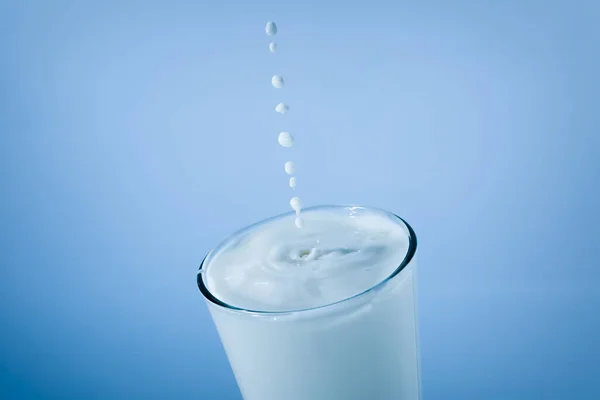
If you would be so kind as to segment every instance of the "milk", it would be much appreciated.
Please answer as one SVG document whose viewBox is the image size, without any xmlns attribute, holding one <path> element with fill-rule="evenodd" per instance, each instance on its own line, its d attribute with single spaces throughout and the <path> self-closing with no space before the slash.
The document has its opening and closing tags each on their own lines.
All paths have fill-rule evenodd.
<svg viewBox="0 0 600 400">
<path fill-rule="evenodd" d="M 274 75 L 271 79 L 272 86 L 278 89 L 280 89 L 284 87 L 284 80 L 282 76 L 278 75 Z"/>
<path fill-rule="evenodd" d="M 278 137 L 278 143 L 283 147 L 289 147 L 293 146 L 294 140 L 293 136 L 288 132 L 281 132 Z"/>
<path fill-rule="evenodd" d="M 270 36 L 273 36 L 277 34 L 277 27 L 275 23 L 273 22 L 267 22 L 265 29 L 266 34 Z"/>
<path fill-rule="evenodd" d="M 275 106 L 275 111 L 281 114 L 285 114 L 288 110 L 289 112 L 289 106 L 284 103 L 278 103 L 276 107 Z"/>
<path fill-rule="evenodd" d="M 292 161 L 287 161 L 284 165 L 284 169 L 287 174 L 291 175 L 295 173 L 296 169 L 295 163 Z"/>
<path fill-rule="evenodd" d="M 207 256 L 199 275 L 199 284 L 215 298 L 207 303 L 245 400 L 420 399 L 415 291 L 416 269 L 413 255 L 416 248 L 414 233 L 402 220 L 385 212 L 357 207 L 308 207 L 301 212 L 306 223 L 303 229 L 295 229 L 296 213 L 291 213 L 260 223 L 234 235 Z"/>
<path fill-rule="evenodd" d="M 294 220 L 294 226 L 299 229 L 304 227 L 304 219 L 300 216 L 301 206 L 301 200 L 297 197 L 293 197 L 290 201 L 290 205 L 296 212 L 296 216 Z M 288 132 L 281 132 L 278 136 L 278 143 L 283 147 L 289 148 L 293 146 L 294 142 L 293 136 Z M 272 86 L 277 89 L 282 89 L 284 86 L 284 80 L 282 76 L 278 75 L 273 75 L 271 79 Z M 277 33 L 277 25 L 273 22 L 267 22 L 265 30 L 266 34 L 270 36 L 275 36 Z M 285 114 L 289 110 L 289 106 L 281 102 L 275 106 L 275 111 L 281 114 Z M 295 171 L 295 164 L 291 161 L 286 162 L 284 167 L 287 174 L 292 175 Z M 289 187 L 295 190 L 297 184 L 296 177 L 290 177 L 289 182 Z M 273 41 L 269 43 L 269 50 L 273 53 L 277 51 L 277 44 Z"/>
</svg>

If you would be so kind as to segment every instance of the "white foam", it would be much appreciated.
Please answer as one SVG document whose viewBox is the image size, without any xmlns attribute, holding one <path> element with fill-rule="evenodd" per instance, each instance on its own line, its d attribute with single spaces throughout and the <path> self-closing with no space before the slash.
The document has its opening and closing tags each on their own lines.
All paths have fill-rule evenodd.
<svg viewBox="0 0 600 400">
<path fill-rule="evenodd" d="M 234 238 L 210 257 L 205 270 L 207 287 L 218 299 L 233 306 L 262 311 L 286 311 L 320 306 L 342 300 L 360 293 L 383 281 L 400 265 L 408 250 L 408 238 L 402 223 L 385 213 L 352 208 L 304 210 L 301 219 L 293 214 L 270 221 Z"/>
<path fill-rule="evenodd" d="M 278 142 L 281 146 L 286 147 L 290 147 L 293 145 L 294 141 L 293 136 L 288 132 L 281 132 L 278 137 Z"/>
<path fill-rule="evenodd" d="M 271 82 L 273 86 L 274 87 L 280 89 L 284 87 L 284 82 L 283 78 L 279 75 L 274 75 L 272 78 Z"/>
</svg>

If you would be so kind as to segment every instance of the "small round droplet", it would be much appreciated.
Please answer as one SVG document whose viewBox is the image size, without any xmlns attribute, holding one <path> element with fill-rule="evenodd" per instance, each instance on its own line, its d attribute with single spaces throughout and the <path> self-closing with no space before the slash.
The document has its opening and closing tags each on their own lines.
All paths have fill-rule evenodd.
<svg viewBox="0 0 600 400">
<path fill-rule="evenodd" d="M 278 137 L 278 141 L 281 146 L 286 147 L 291 147 L 293 144 L 294 140 L 292 136 L 289 132 L 281 132 Z"/>
<path fill-rule="evenodd" d="M 290 188 L 295 189 L 296 187 L 296 177 L 290 177 L 289 182 L 289 184 Z"/>
<path fill-rule="evenodd" d="M 294 173 L 296 169 L 295 163 L 291 161 L 287 161 L 285 164 L 285 172 L 290 175 L 294 174 Z"/>
<path fill-rule="evenodd" d="M 272 78 L 272 85 L 276 88 L 281 89 L 279 88 L 283 88 L 284 84 L 284 81 L 282 77 L 278 75 L 274 75 Z"/>
<path fill-rule="evenodd" d="M 277 33 L 277 27 L 275 23 L 270 21 L 271 22 L 267 22 L 265 29 L 267 35 L 272 36 L 276 35 Z"/>
<path fill-rule="evenodd" d="M 274 42 L 270 42 L 269 47 L 270 52 L 275 53 L 277 50 L 277 44 Z"/>
<path fill-rule="evenodd" d="M 301 228 L 303 228 L 304 224 L 304 222 L 302 218 L 300 217 L 296 217 L 295 222 L 295 226 L 300 229 Z"/>
<path fill-rule="evenodd" d="M 289 106 L 283 103 L 279 103 L 275 108 L 275 111 L 279 113 L 284 114 L 290 109 Z"/>
<path fill-rule="evenodd" d="M 302 203 L 299 197 L 293 197 L 290 201 L 290 206 L 291 206 L 293 210 L 295 210 L 297 214 L 299 213 L 302 208 Z"/>
</svg>

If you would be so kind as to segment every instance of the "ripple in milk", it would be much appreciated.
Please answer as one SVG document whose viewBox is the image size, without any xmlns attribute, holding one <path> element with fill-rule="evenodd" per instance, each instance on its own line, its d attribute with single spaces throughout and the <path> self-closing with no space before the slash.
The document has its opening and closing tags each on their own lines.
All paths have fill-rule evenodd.
<svg viewBox="0 0 600 400">
<path fill-rule="evenodd" d="M 294 224 L 295 214 L 286 215 L 241 232 L 218 249 L 209 258 L 205 272 L 207 287 L 216 298 L 232 306 L 257 311 L 290 311 L 317 307 L 337 302 L 361 293 L 373 287 L 387 278 L 399 267 L 408 251 L 409 241 L 404 225 L 395 217 L 387 213 L 355 207 L 329 209 L 325 208 L 308 209 L 303 212 L 304 228 L 298 230 Z"/>
</svg>

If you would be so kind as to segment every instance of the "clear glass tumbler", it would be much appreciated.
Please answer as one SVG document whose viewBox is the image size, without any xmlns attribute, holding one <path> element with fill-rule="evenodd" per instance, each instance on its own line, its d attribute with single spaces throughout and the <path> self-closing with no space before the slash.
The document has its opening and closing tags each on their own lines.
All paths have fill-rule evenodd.
<svg viewBox="0 0 600 400">
<path fill-rule="evenodd" d="M 416 297 L 416 259 L 417 240 L 413 229 L 404 220 L 394 214 L 383 212 L 402 228 L 407 235 L 409 246 L 403 261 L 386 279 L 358 295 L 330 304 L 314 308 L 284 312 L 265 312 L 242 309 L 222 302 L 209 291 L 205 283 L 205 270 L 210 265 L 211 257 L 217 250 L 256 228 L 290 215 L 285 214 L 268 219 L 237 232 L 206 256 L 199 270 L 197 280 L 201 292 L 204 296 L 244 399 L 251 400 L 417 400 L 421 398 Z M 303 212 L 324 209 L 344 211 L 348 206 L 320 206 L 307 208 Z M 364 211 L 383 211 L 360 207 Z"/>
</svg>

